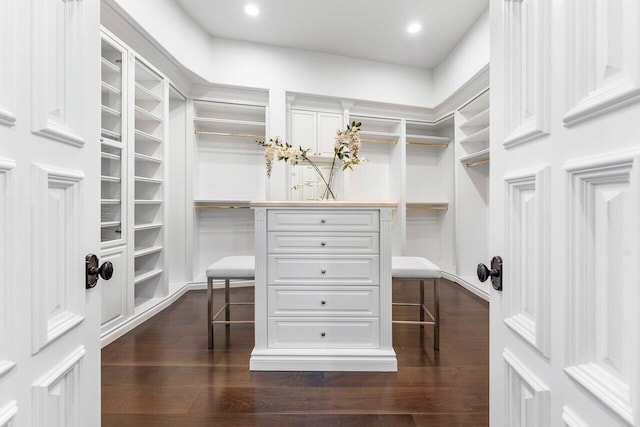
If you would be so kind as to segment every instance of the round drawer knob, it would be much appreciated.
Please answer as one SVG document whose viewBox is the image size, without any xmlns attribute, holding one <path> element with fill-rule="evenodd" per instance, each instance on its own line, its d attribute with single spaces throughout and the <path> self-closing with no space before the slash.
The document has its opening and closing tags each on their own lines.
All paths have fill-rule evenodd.
<svg viewBox="0 0 640 427">
<path fill-rule="evenodd" d="M 321 304 L 324 305 L 326 305 L 326 300 L 321 300 Z"/>
<path fill-rule="evenodd" d="M 326 223 L 326 219 L 322 218 L 321 221 L 322 224 Z"/>
<path fill-rule="evenodd" d="M 326 242 L 321 242 L 321 246 L 326 246 Z"/>
<path fill-rule="evenodd" d="M 321 332 L 321 336 L 324 337 L 325 337 L 326 333 L 325 332 Z"/>
<path fill-rule="evenodd" d="M 326 270 L 324 268 L 322 271 L 321 269 L 321 274 L 326 274 Z"/>
</svg>

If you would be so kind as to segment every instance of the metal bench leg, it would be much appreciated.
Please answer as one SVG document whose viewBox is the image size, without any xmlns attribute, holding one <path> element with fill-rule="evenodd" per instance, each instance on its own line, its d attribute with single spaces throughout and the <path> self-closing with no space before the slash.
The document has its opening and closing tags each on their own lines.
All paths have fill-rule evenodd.
<svg viewBox="0 0 640 427">
<path fill-rule="evenodd" d="M 225 321 L 228 322 L 230 321 L 230 281 L 229 279 L 225 279 Z M 226 328 L 230 328 L 230 323 L 226 323 Z"/>
<path fill-rule="evenodd" d="M 213 298 L 212 287 L 213 287 L 212 278 L 208 278 L 207 283 L 207 289 L 208 311 L 207 319 L 208 339 L 208 348 L 211 349 L 213 348 L 213 328 L 212 309 L 213 311 L 212 302 L 212 296 Z"/>
<path fill-rule="evenodd" d="M 439 339 L 440 315 L 439 310 L 440 288 L 440 279 L 434 279 L 434 302 L 435 306 L 434 327 L 434 349 L 439 351 Z"/>
<path fill-rule="evenodd" d="M 424 310 L 425 297 L 424 292 L 424 280 L 420 280 L 420 315 L 419 313 L 420 322 L 424 322 L 425 321 Z M 424 325 L 422 323 L 419 328 L 424 329 Z"/>
</svg>

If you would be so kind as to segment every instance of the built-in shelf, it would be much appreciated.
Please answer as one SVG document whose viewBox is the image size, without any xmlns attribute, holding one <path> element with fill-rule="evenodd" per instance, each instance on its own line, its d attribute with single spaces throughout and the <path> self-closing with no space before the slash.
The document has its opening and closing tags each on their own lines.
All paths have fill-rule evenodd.
<svg viewBox="0 0 640 427">
<path fill-rule="evenodd" d="M 151 121 L 160 123 L 163 121 L 160 117 L 153 113 L 139 106 L 135 106 L 135 117 L 136 121 Z"/>
<path fill-rule="evenodd" d="M 153 278 L 162 274 L 164 270 L 158 269 L 153 269 L 155 270 L 141 271 L 136 271 L 135 273 L 134 280 L 134 284 L 138 284 Z"/>
<path fill-rule="evenodd" d="M 163 250 L 163 246 L 155 246 L 147 248 L 146 248 L 134 251 L 134 257 L 137 257 L 136 258 L 152 254 L 160 252 Z"/>
<path fill-rule="evenodd" d="M 115 117 L 119 117 L 121 116 L 121 112 L 105 105 L 102 105 L 101 108 L 102 113 Z"/>
<path fill-rule="evenodd" d="M 399 138 L 399 134 L 387 132 L 377 131 L 370 131 L 360 130 L 360 140 L 363 142 L 380 143 L 395 144 Z"/>
<path fill-rule="evenodd" d="M 211 136 L 219 136 L 243 138 L 249 138 L 263 140 L 267 137 L 264 135 L 248 133 L 239 133 L 227 132 L 207 131 L 197 130 L 194 132 L 198 135 Z"/>
<path fill-rule="evenodd" d="M 460 158 L 460 162 L 464 164 L 467 167 L 472 167 L 477 166 L 488 163 L 490 159 L 490 151 L 488 148 Z"/>
<path fill-rule="evenodd" d="M 459 140 L 459 143 L 463 143 L 482 142 L 488 141 L 489 137 L 489 133 L 490 131 L 489 127 L 486 127 L 463 138 Z"/>
<path fill-rule="evenodd" d="M 385 143 L 396 143 L 400 136 L 400 121 L 396 119 L 356 115 L 351 115 L 349 118 L 349 123 L 356 122 L 360 122 L 361 126 L 360 137 L 362 142 Z"/>
<path fill-rule="evenodd" d="M 153 101 L 159 103 L 163 101 L 161 97 L 145 87 L 139 83 L 135 83 L 135 97 L 136 101 Z"/>
<path fill-rule="evenodd" d="M 134 231 L 140 231 L 156 229 L 164 227 L 162 223 L 150 223 L 148 224 L 141 224 L 134 226 Z"/>
<path fill-rule="evenodd" d="M 246 208 L 250 208 L 250 201 L 242 200 L 204 200 L 200 199 L 194 201 L 194 206 L 198 209 L 209 209 L 207 208 L 216 209 Z"/>
<path fill-rule="evenodd" d="M 163 139 L 138 129 L 135 129 L 136 140 L 139 141 L 147 141 L 151 142 L 162 143 Z"/>
<path fill-rule="evenodd" d="M 101 58 L 101 69 L 102 73 L 115 73 L 120 74 L 121 70 L 121 68 L 120 67 L 104 58 Z"/>
<path fill-rule="evenodd" d="M 121 180 L 121 178 L 116 176 L 107 176 L 103 175 L 102 177 L 101 175 L 101 181 L 104 182 L 112 182 L 119 183 Z"/>
<path fill-rule="evenodd" d="M 120 221 L 104 221 L 106 222 L 101 222 L 101 228 L 109 228 L 118 226 L 121 224 Z"/>
<path fill-rule="evenodd" d="M 443 211 L 448 209 L 449 203 L 447 202 L 418 202 L 412 201 L 414 202 L 406 202 L 406 208 L 412 210 L 432 210 Z"/>
<path fill-rule="evenodd" d="M 140 61 L 136 61 L 135 78 L 136 82 L 143 82 L 141 81 L 156 83 L 160 83 L 162 78 L 158 75 L 147 66 Z"/>
<path fill-rule="evenodd" d="M 121 93 L 121 90 L 106 82 L 102 81 L 101 84 L 101 88 L 103 92 L 112 93 L 110 94 L 118 95 L 118 97 Z"/>
<path fill-rule="evenodd" d="M 104 158 L 102 159 L 116 160 L 120 160 L 120 156 L 119 156 L 116 154 L 114 154 L 102 152 L 101 154 L 100 152 L 100 157 Z"/>
<path fill-rule="evenodd" d="M 195 117 L 193 121 L 197 124 L 209 124 L 213 123 L 218 124 L 234 126 L 265 127 L 265 123 L 263 122 L 230 119 L 218 118 Z"/>
<path fill-rule="evenodd" d="M 103 134 L 103 138 L 101 138 L 101 142 L 103 146 L 103 150 L 104 152 L 104 147 L 111 147 L 118 150 L 122 150 L 124 149 L 124 145 L 121 141 L 109 138 L 105 138 Z"/>
<path fill-rule="evenodd" d="M 156 163 L 160 164 L 162 163 L 162 159 L 146 155 L 140 153 L 136 153 L 134 156 L 136 160 L 138 160 L 152 163 Z"/>
<path fill-rule="evenodd" d="M 486 108 L 474 116 L 470 118 L 458 126 L 462 129 L 479 128 L 485 128 L 489 126 L 490 120 L 490 109 Z"/>
<path fill-rule="evenodd" d="M 117 205 L 121 203 L 120 199 L 101 199 L 101 204 L 104 205 Z"/>
<path fill-rule="evenodd" d="M 266 126 L 264 121 L 259 121 L 235 119 L 208 117 L 196 117 L 194 120 L 195 131 L 196 135 L 213 136 L 233 137 L 240 138 L 248 138 L 254 140 L 258 139 L 262 140 L 265 139 L 265 130 Z"/>
<path fill-rule="evenodd" d="M 159 179 L 145 177 L 137 176 L 135 178 L 135 182 L 144 183 L 154 184 L 158 185 L 163 183 L 163 180 Z"/>
<path fill-rule="evenodd" d="M 119 140 L 121 137 L 120 133 L 116 132 L 106 129 L 102 128 L 101 131 L 101 135 L 104 137 L 116 140 Z"/>
<path fill-rule="evenodd" d="M 163 203 L 163 201 L 161 200 L 150 200 L 138 199 L 133 202 L 137 205 L 159 205 Z"/>
</svg>

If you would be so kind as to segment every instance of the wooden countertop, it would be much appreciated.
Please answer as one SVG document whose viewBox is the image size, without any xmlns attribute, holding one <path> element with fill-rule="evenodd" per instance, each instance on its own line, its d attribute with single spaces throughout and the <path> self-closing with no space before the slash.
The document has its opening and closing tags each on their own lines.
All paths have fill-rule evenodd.
<svg viewBox="0 0 640 427">
<path fill-rule="evenodd" d="M 335 201 L 323 200 L 321 201 L 252 201 L 248 204 L 252 207 L 363 207 L 386 208 L 397 208 L 398 202 L 374 201 Z"/>
</svg>

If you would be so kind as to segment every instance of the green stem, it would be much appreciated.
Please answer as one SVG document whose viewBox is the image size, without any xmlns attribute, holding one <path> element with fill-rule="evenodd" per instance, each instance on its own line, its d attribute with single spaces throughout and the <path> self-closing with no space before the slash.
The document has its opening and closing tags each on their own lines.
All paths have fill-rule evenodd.
<svg viewBox="0 0 640 427">
<path fill-rule="evenodd" d="M 327 189 L 329 194 L 334 198 L 334 201 L 336 199 L 335 195 L 331 189 L 329 184 L 324 177 L 322 173 L 315 163 L 307 157 L 305 155 L 304 159 L 313 167 L 320 177 L 326 186 Z M 323 198 L 324 200 L 324 196 L 323 194 Z M 324 193 L 327 194 L 327 192 Z"/>
<path fill-rule="evenodd" d="M 331 190 L 331 185 L 333 181 L 335 174 L 335 165 L 337 153 L 336 154 L 336 150 L 334 147 L 334 157 L 333 157 L 327 187 L 331 192 L 331 194 L 335 201 L 336 197 Z"/>
</svg>

